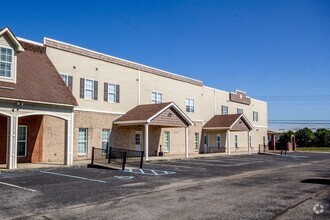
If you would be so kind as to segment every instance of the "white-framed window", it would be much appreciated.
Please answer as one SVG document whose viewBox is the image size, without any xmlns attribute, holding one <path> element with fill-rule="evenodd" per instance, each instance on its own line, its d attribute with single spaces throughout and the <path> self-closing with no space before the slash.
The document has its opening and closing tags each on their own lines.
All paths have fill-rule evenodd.
<svg viewBox="0 0 330 220">
<path fill-rule="evenodd" d="M 243 114 L 243 109 L 239 108 L 237 108 L 237 114 Z"/>
<path fill-rule="evenodd" d="M 188 98 L 186 98 L 186 112 L 192 112 L 193 114 L 194 110 L 194 99 Z"/>
<path fill-rule="evenodd" d="M 13 52 L 14 51 L 10 48 L 0 47 L 0 77 L 2 77 L 11 78 L 12 74 L 11 72 L 12 68 Z"/>
<path fill-rule="evenodd" d="M 254 111 L 253 112 L 253 121 L 259 122 L 258 121 L 258 112 Z"/>
<path fill-rule="evenodd" d="M 170 150 L 170 132 L 166 131 L 164 133 L 164 152 L 169 152 Z"/>
<path fill-rule="evenodd" d="M 109 144 L 110 134 L 110 130 L 108 129 L 102 129 L 102 149 L 107 150 L 109 149 Z"/>
<path fill-rule="evenodd" d="M 117 91 L 116 90 L 116 85 L 114 84 L 110 84 L 109 82 L 108 87 L 108 102 L 115 103 L 116 101 L 116 95 Z"/>
<path fill-rule="evenodd" d="M 228 115 L 228 106 L 226 106 L 222 105 L 221 108 L 221 114 L 224 115 Z"/>
<path fill-rule="evenodd" d="M 221 147 L 221 135 L 219 134 L 217 134 L 216 140 L 217 148 L 220 149 Z"/>
<path fill-rule="evenodd" d="M 199 145 L 200 147 L 199 142 L 199 134 L 197 131 L 194 135 L 194 141 L 195 151 L 198 151 L 199 149 Z"/>
<path fill-rule="evenodd" d="M 89 79 L 85 79 L 84 98 L 86 99 L 93 100 L 94 98 L 94 80 Z"/>
<path fill-rule="evenodd" d="M 238 136 L 236 134 L 234 137 L 235 148 L 238 148 Z"/>
<path fill-rule="evenodd" d="M 17 156 L 20 157 L 26 157 L 27 149 L 27 126 L 23 125 L 19 125 L 18 128 L 17 145 Z"/>
<path fill-rule="evenodd" d="M 79 128 L 78 139 L 78 155 L 86 155 L 87 153 L 87 128 Z"/>
<path fill-rule="evenodd" d="M 158 92 L 152 92 L 151 97 L 151 103 L 153 104 L 162 103 L 162 93 Z"/>
<path fill-rule="evenodd" d="M 64 82 L 67 87 L 68 85 L 68 75 L 66 74 L 61 73 L 60 75 Z"/>
<path fill-rule="evenodd" d="M 61 73 L 60 75 L 63 80 L 65 84 L 69 89 L 71 92 L 72 90 L 72 85 L 73 77 L 68 75 L 64 73 Z"/>
</svg>

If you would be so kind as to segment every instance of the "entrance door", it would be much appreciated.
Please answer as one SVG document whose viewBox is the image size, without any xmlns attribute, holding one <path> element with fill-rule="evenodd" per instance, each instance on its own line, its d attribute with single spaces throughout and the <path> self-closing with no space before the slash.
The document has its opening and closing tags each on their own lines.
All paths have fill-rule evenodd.
<svg viewBox="0 0 330 220">
<path fill-rule="evenodd" d="M 138 151 L 142 151 L 142 147 L 143 139 L 142 132 L 140 131 L 136 131 L 135 136 L 135 150 Z"/>
<path fill-rule="evenodd" d="M 209 135 L 204 135 L 204 141 L 203 139 L 204 147 L 204 153 L 209 153 Z"/>
</svg>

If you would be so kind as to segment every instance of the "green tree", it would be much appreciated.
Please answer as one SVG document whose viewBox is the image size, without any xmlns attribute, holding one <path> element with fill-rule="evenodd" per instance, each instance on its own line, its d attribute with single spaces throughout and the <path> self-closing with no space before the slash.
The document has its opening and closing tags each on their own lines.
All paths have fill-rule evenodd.
<svg viewBox="0 0 330 220">
<path fill-rule="evenodd" d="M 294 131 L 289 130 L 289 131 L 282 133 L 279 138 L 279 144 L 282 146 L 287 146 L 287 144 L 291 139 L 291 135 L 295 134 L 292 132 Z"/>
<path fill-rule="evenodd" d="M 311 147 L 314 142 L 314 134 L 311 129 L 310 129 L 306 127 L 304 128 L 299 130 L 295 133 L 296 141 L 297 145 L 300 147 Z"/>
<path fill-rule="evenodd" d="M 320 147 L 330 147 L 330 130 L 323 128 L 319 128 L 321 129 L 317 129 L 317 131 L 315 133 L 315 138 L 314 140 L 315 146 Z"/>
</svg>

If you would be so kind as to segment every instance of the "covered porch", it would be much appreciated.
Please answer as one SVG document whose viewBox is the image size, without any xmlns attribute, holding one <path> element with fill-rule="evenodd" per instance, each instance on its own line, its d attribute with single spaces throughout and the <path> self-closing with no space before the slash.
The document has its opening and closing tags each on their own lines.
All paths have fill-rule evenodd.
<svg viewBox="0 0 330 220">
<path fill-rule="evenodd" d="M 46 163 L 48 162 L 58 164 L 72 165 L 73 127 L 73 118 L 72 107 L 56 107 L 33 105 L 27 102 L 18 101 L 20 102 L 0 102 L 0 164 L 8 169 L 14 169 L 18 168 L 20 163 Z M 44 121 L 48 120 L 47 125 Z"/>
<path fill-rule="evenodd" d="M 153 104 L 139 105 L 126 113 L 115 121 L 113 131 L 116 135 L 116 139 L 111 142 L 111 146 L 118 148 L 132 149 L 144 151 L 146 160 L 149 160 L 149 156 L 154 156 L 158 155 L 161 156 L 165 154 L 181 154 L 183 151 L 185 156 L 187 159 L 189 154 L 188 139 L 188 127 L 195 125 L 174 102 L 169 102 L 167 103 Z"/>
<path fill-rule="evenodd" d="M 227 152 L 229 156 L 233 152 L 240 152 L 251 153 L 251 135 L 250 133 L 253 129 L 252 125 L 244 115 L 245 114 L 231 114 L 227 115 L 216 115 L 211 118 L 203 127 L 203 153 Z"/>
</svg>

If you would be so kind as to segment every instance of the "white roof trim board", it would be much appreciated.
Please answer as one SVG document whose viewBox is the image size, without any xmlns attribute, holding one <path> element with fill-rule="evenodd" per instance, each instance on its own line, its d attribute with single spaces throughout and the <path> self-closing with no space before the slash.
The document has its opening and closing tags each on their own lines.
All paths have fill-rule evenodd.
<svg viewBox="0 0 330 220">
<path fill-rule="evenodd" d="M 16 50 L 19 52 L 24 52 L 24 48 L 23 47 L 19 42 L 18 40 L 13 34 L 8 27 L 6 27 L 1 30 L 0 31 L 0 36 L 4 35 L 2 34 L 7 34 L 9 37 L 12 43 L 14 43 L 16 47 Z"/>
</svg>

